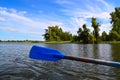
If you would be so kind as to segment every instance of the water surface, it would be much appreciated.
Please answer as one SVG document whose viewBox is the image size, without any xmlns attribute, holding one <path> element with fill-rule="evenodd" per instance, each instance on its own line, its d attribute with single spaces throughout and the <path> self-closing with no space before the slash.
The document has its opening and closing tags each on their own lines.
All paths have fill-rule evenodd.
<svg viewBox="0 0 120 80">
<path fill-rule="evenodd" d="M 107 60 L 114 61 L 120 61 L 120 45 L 118 44 L 41 44 L 25 43 L 1 42 L 0 45 L 0 80 L 120 80 L 120 68 L 116 68 L 102 65 L 97 65 L 89 63 L 80 62 L 67 60 L 61 60 L 57 62 L 40 61 L 31 59 L 29 57 L 29 52 L 32 46 L 35 45 L 52 48 L 57 49 L 64 53 L 64 54 L 79 57 L 87 57 L 91 58 Z"/>
</svg>

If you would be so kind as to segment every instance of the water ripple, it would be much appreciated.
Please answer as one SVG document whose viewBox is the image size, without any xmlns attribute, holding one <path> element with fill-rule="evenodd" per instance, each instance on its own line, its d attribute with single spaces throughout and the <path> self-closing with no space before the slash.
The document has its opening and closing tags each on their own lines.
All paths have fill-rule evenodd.
<svg viewBox="0 0 120 80">
<path fill-rule="evenodd" d="M 120 78 L 120 70 L 117 68 L 110 67 L 101 65 L 97 65 L 88 63 L 80 62 L 75 61 L 63 60 L 56 62 L 41 61 L 30 59 L 28 55 L 29 55 L 29 52 L 30 48 L 35 44 L 19 43 L 0 43 L 0 80 L 119 80 Z M 36 44 L 39 45 L 47 47 L 50 47 L 61 50 L 61 51 L 67 55 L 78 56 L 78 57 L 80 56 L 96 58 L 111 60 L 116 58 L 111 56 L 112 52 L 111 50 L 113 48 L 109 45 L 103 44 L 105 45 L 93 45 L 87 44 L 89 45 L 77 44 L 40 44 Z M 106 51 L 107 49 L 107 53 Z M 104 56 L 105 55 L 107 56 Z"/>
</svg>

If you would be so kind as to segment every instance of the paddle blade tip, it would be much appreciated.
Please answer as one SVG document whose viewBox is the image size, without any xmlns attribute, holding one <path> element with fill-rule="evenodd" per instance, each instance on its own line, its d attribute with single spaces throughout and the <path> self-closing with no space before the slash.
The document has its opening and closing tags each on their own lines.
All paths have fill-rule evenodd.
<svg viewBox="0 0 120 80">
<path fill-rule="evenodd" d="M 60 51 L 54 49 L 42 47 L 34 45 L 31 49 L 30 52 L 29 57 L 33 59 L 42 60 L 52 61 L 56 61 L 60 60 L 64 57 L 64 53 L 63 55 Z"/>
</svg>

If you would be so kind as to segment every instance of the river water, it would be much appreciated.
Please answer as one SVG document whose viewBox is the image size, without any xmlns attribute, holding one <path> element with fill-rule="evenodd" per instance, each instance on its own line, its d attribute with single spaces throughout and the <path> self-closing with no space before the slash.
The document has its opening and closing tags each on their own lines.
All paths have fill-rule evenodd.
<svg viewBox="0 0 120 80">
<path fill-rule="evenodd" d="M 96 65 L 94 64 L 81 62 L 68 60 L 61 60 L 57 62 L 53 62 L 45 61 L 30 59 L 29 56 L 29 52 L 32 46 L 35 45 L 52 48 L 57 49 L 64 53 L 64 54 L 73 56 L 78 57 L 85 57 L 97 59 L 101 59 L 105 60 L 116 61 L 120 62 L 120 44 L 46 44 L 28 43 L 2 42 L 0 44 L 0 80 L 120 80 L 120 68 L 111 67 L 102 65 Z"/>
</svg>

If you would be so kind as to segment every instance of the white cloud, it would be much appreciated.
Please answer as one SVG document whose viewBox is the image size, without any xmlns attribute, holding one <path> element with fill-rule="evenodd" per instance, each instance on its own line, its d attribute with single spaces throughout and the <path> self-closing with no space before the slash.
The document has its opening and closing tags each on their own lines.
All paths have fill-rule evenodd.
<svg viewBox="0 0 120 80">
<path fill-rule="evenodd" d="M 16 29 L 12 27 L 0 27 L 0 31 L 12 32 L 21 33 L 25 33 L 27 36 L 27 34 L 32 35 L 36 35 L 39 36 L 44 34 L 42 33 L 38 30 L 22 30 Z"/>
<path fill-rule="evenodd" d="M 82 27 L 82 25 L 87 23 L 86 19 L 77 17 L 72 17 L 70 22 L 72 25 L 78 27 L 76 28 Z"/>
<path fill-rule="evenodd" d="M 50 21 L 49 20 L 48 25 L 52 26 L 56 26 L 54 25 L 60 26 L 64 24 L 62 22 Z"/>
<path fill-rule="evenodd" d="M 0 21 L 5 21 L 6 19 L 2 17 L 0 17 Z"/>
<path fill-rule="evenodd" d="M 7 27 L 0 27 L 0 30 L 5 31 L 14 32 L 18 31 L 14 29 L 15 28 Z"/>
<path fill-rule="evenodd" d="M 61 0 L 63 1 L 59 0 L 56 0 L 56 3 L 62 5 L 73 5 L 74 3 L 72 1 L 68 0 Z"/>
<path fill-rule="evenodd" d="M 105 9 L 106 7 L 108 11 L 109 10 L 115 8 L 104 0 L 96 0 L 102 3 L 105 7 Z"/>
<path fill-rule="evenodd" d="M 8 9 L 4 8 L 6 9 L 2 8 L 4 9 L 0 8 L 0 14 L 6 16 L 9 20 L 20 21 L 24 23 L 25 24 L 29 23 L 34 24 L 36 24 L 36 22 L 31 19 L 26 17 L 22 15 L 20 15 L 18 14 L 23 12 L 20 12 L 16 13 L 18 12 L 14 9 L 10 10 L 13 12 L 9 12 Z M 29 26 L 29 25 L 28 24 L 28 26 Z"/>
<path fill-rule="evenodd" d="M 94 13 L 86 11 L 82 12 L 84 11 L 79 11 L 81 12 L 75 12 L 71 15 L 78 17 L 80 17 L 84 19 L 90 18 L 94 17 L 102 19 L 109 19 L 110 17 L 109 12 L 106 12 Z"/>
<path fill-rule="evenodd" d="M 49 26 L 58 25 L 60 26 L 64 23 L 60 22 L 54 21 L 49 20 L 51 21 L 45 20 L 47 21 L 37 20 L 37 21 L 31 18 L 25 16 L 24 14 L 28 13 L 25 11 L 18 11 L 14 9 L 9 9 L 0 7 L 0 14 L 8 19 L 6 22 L 6 26 L 1 26 L 0 29 L 1 30 L 3 31 L 16 32 L 28 34 L 29 32 L 29 34 L 41 36 L 43 33 L 45 28 L 47 28 Z M 0 17 L 0 20 L 4 20 L 5 19 Z M 14 26 L 12 27 L 7 27 L 9 26 Z"/>
<path fill-rule="evenodd" d="M 101 24 L 100 29 L 100 31 L 101 29 L 100 34 L 104 31 L 106 31 L 108 34 L 111 29 L 111 26 L 113 26 L 109 23 L 105 23 L 107 24 Z"/>
<path fill-rule="evenodd" d="M 60 11 L 64 12 L 65 15 L 69 15 L 71 17 L 70 20 L 70 24 L 71 22 L 73 26 L 76 30 L 79 30 L 75 28 L 83 27 L 81 26 L 86 23 L 89 29 L 92 31 L 94 29 L 91 27 L 91 23 L 90 18 L 94 17 L 98 19 L 100 21 L 98 21 L 101 25 L 100 29 L 100 33 L 103 33 L 101 32 L 106 31 L 108 33 L 111 28 L 110 25 L 111 27 L 110 22 L 110 14 L 109 16 L 110 12 L 112 12 L 114 9 L 114 5 L 113 5 L 109 3 L 104 0 L 83 0 L 85 1 L 79 0 L 80 1 L 76 0 L 72 1 L 73 0 L 63 0 L 65 1 L 69 1 L 70 3 L 67 2 L 66 5 L 62 4 L 59 5 L 66 7 Z M 83 3 L 80 5 L 79 4 L 79 3 Z M 78 4 L 79 6 L 77 6 Z"/>
</svg>

